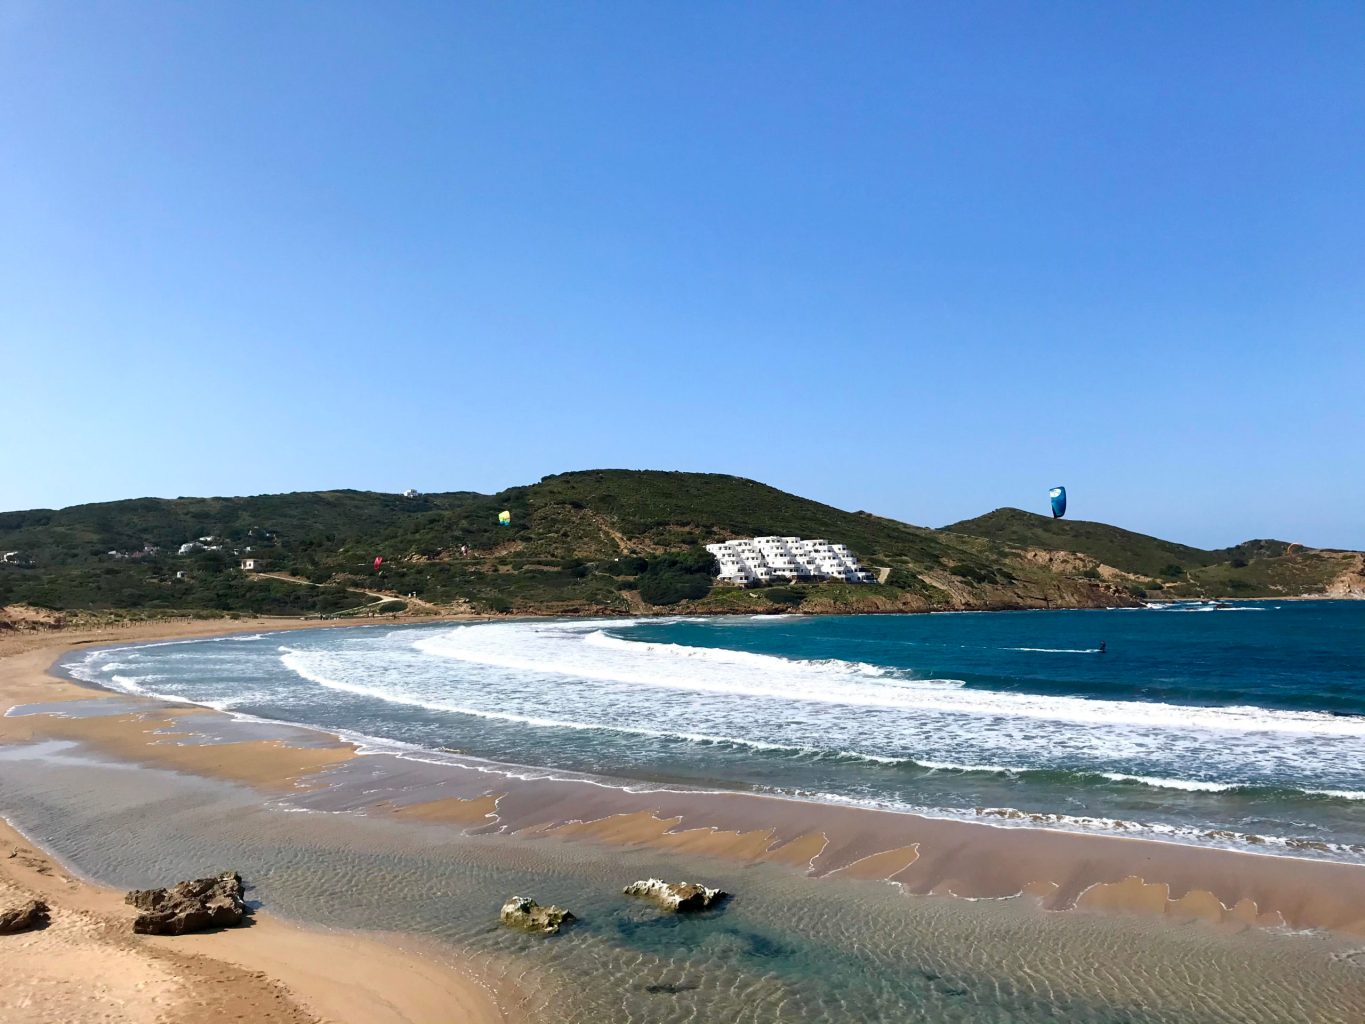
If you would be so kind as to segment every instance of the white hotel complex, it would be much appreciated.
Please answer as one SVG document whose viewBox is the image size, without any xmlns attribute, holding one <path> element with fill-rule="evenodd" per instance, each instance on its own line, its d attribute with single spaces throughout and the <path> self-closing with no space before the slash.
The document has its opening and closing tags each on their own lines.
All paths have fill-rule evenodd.
<svg viewBox="0 0 1365 1024">
<path fill-rule="evenodd" d="M 743 586 L 779 579 L 836 579 L 854 583 L 871 583 L 873 576 L 864 570 L 846 545 L 830 543 L 822 539 L 806 540 L 796 537 L 780 537 L 770 536 L 736 540 L 706 545 L 707 549 L 717 558 L 720 568 L 718 580 Z"/>
</svg>

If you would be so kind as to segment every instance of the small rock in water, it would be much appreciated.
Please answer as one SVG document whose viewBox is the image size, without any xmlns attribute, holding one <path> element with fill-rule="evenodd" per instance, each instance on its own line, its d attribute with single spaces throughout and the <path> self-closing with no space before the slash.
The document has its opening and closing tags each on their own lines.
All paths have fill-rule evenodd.
<svg viewBox="0 0 1365 1024">
<path fill-rule="evenodd" d="M 645 985 L 644 991 L 651 994 L 676 994 L 698 988 L 699 986 L 695 984 L 673 983 L 657 983 Z"/>
<path fill-rule="evenodd" d="M 40 900 L 32 900 L 19 906 L 0 910 L 0 934 L 9 934 L 22 932 L 48 924 L 49 910 L 47 902 Z"/>
<path fill-rule="evenodd" d="M 690 882 L 670 883 L 651 877 L 626 886 L 623 892 L 628 895 L 650 898 L 655 900 L 667 909 L 678 912 L 689 912 L 707 909 L 727 898 L 729 894 L 721 890 Z"/>
<path fill-rule="evenodd" d="M 504 924 L 546 934 L 557 934 L 561 927 L 577 920 L 572 913 L 556 906 L 543 907 L 529 897 L 515 896 L 508 899 L 501 909 L 500 918 Z"/>
<path fill-rule="evenodd" d="M 181 882 L 168 888 L 130 891 L 125 898 L 125 902 L 143 911 L 134 921 L 134 931 L 138 933 L 175 935 L 240 924 L 248 913 L 243 897 L 244 890 L 241 878 L 236 872 L 227 872 L 219 876 Z"/>
</svg>

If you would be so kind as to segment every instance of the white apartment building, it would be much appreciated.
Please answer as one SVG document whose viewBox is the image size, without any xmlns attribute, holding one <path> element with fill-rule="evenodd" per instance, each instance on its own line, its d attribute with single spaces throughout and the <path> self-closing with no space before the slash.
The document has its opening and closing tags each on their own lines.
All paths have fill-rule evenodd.
<svg viewBox="0 0 1365 1024">
<path fill-rule="evenodd" d="M 853 583 L 871 583 L 873 576 L 864 570 L 846 545 L 830 543 L 824 539 L 804 540 L 798 537 L 769 537 L 735 540 L 707 545 L 707 550 L 715 556 L 719 564 L 718 581 L 744 586 L 781 579 L 835 579 Z"/>
</svg>

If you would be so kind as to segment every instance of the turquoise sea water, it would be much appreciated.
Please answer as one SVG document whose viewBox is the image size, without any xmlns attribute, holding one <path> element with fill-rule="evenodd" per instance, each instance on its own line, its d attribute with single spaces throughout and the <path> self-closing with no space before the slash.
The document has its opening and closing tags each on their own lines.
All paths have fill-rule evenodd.
<svg viewBox="0 0 1365 1024">
<path fill-rule="evenodd" d="M 75 676 L 127 691 L 194 701 L 245 714 L 323 726 L 403 749 L 446 750 L 554 771 L 585 772 L 624 782 L 775 792 L 804 799 L 873 805 L 945 816 L 1166 837 L 1177 841 L 1365 861 L 1365 602 L 1257 602 L 1224 608 L 1192 604 L 1138 610 L 732 619 L 514 621 L 396 628 L 385 626 L 168 643 L 79 653 L 65 664 Z"/>
</svg>

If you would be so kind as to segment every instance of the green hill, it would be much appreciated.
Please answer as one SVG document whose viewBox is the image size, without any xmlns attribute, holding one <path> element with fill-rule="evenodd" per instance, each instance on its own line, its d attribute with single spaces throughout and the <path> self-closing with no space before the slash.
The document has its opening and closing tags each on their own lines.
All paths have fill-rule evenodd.
<svg viewBox="0 0 1365 1024">
<path fill-rule="evenodd" d="M 19 552 L 0 568 L 0 606 L 23 603 L 53 609 L 337 614 L 399 607 L 379 603 L 389 596 L 424 612 L 646 613 L 654 609 L 750 612 L 796 607 L 811 611 L 872 611 L 1012 607 L 1086 607 L 1133 603 L 1154 592 L 1281 593 L 1322 586 L 1334 565 L 1274 541 L 1211 553 L 1094 523 L 1058 522 L 1006 509 L 938 531 L 861 512 L 849 512 L 736 476 L 654 471 L 596 470 L 561 474 L 491 495 L 465 491 L 409 496 L 345 490 L 227 498 L 142 499 L 0 514 L 0 552 Z M 845 542 L 883 582 L 876 585 L 802 583 L 750 590 L 712 586 L 713 563 L 703 544 L 765 533 Z M 260 559 L 266 575 L 240 568 L 244 557 Z M 497 524 L 501 510 L 511 511 L 511 526 Z"/>
</svg>

